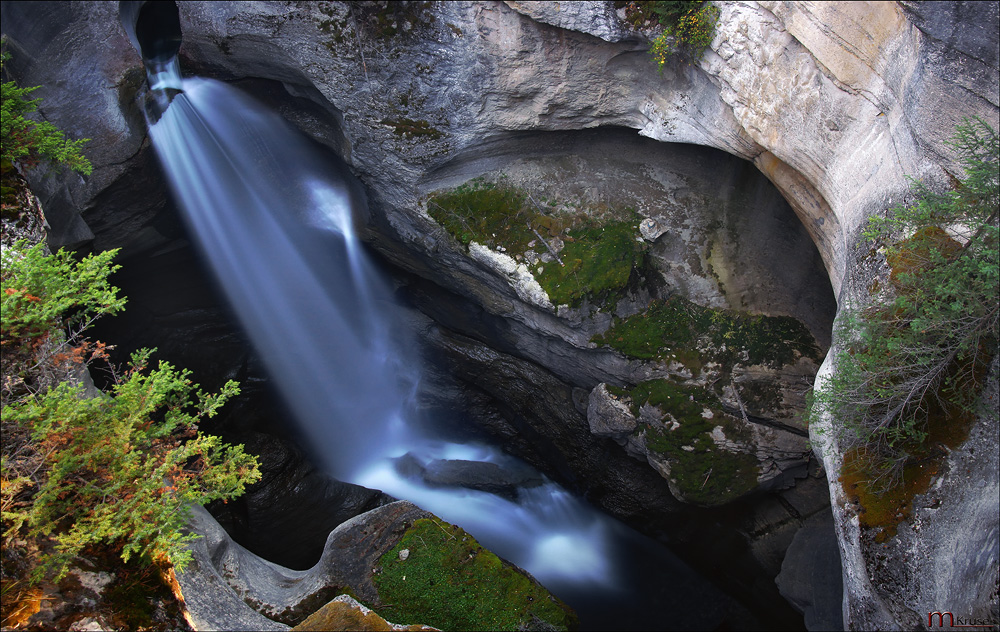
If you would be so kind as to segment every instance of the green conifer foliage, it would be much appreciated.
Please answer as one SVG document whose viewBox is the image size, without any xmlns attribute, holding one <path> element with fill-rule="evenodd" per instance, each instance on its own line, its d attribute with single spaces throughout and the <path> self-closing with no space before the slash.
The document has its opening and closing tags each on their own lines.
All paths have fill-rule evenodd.
<svg viewBox="0 0 1000 632">
<path fill-rule="evenodd" d="M 65 165 L 77 172 L 88 175 L 92 172 L 92 165 L 82 153 L 82 146 L 90 139 L 70 140 L 54 125 L 47 121 L 36 121 L 25 116 L 37 110 L 40 99 L 31 99 L 27 96 L 39 86 L 22 88 L 13 81 L 0 82 L 0 101 L 0 162 L 6 166 L 19 163 L 26 167 L 32 167 L 42 163 L 54 165 Z M 0 69 L 9 56 L 6 52 L 0 54 Z"/>
<path fill-rule="evenodd" d="M 952 144 L 964 165 L 965 177 L 951 191 L 936 193 L 921 183 L 914 183 L 915 203 L 892 209 L 888 217 L 871 220 L 866 236 L 876 245 L 872 252 L 883 252 L 891 272 L 884 286 L 872 285 L 875 305 L 858 310 L 845 309 L 839 319 L 838 338 L 844 342 L 835 358 L 835 371 L 819 391 L 816 410 L 828 411 L 842 430 L 838 437 L 845 452 L 850 452 L 854 467 L 875 491 L 898 487 L 908 465 L 939 452 L 939 445 L 953 446 L 964 435 L 976 414 L 984 381 L 998 350 L 998 316 L 1000 312 L 1000 244 L 997 219 L 1000 206 L 1000 181 L 998 135 L 987 123 L 977 119 L 958 126 Z"/>
<path fill-rule="evenodd" d="M 123 560 L 141 554 L 145 559 L 168 561 L 180 569 L 191 559 L 186 544 L 197 536 L 182 532 L 187 520 L 189 504 L 232 498 L 243 493 L 245 486 L 260 479 L 256 458 L 197 430 L 198 420 L 212 416 L 227 399 L 239 393 L 238 385 L 230 380 L 218 394 L 202 393 L 189 378 L 189 373 L 162 362 L 156 369 L 147 369 L 151 351 L 145 350 L 133 355 L 131 366 L 108 397 L 83 398 L 83 387 L 65 383 L 4 411 L 5 422 L 29 429 L 35 452 L 42 454 L 43 476 L 32 502 L 22 510 L 3 515 L 15 528 L 27 524 L 30 535 L 51 537 L 54 551 L 45 555 L 39 570 L 60 578 L 74 557 L 87 547 L 97 544 L 120 546 Z"/>
<path fill-rule="evenodd" d="M 150 367 L 151 350 L 138 351 L 109 394 L 86 398 L 83 386 L 52 382 L 52 374 L 67 379 L 75 367 L 105 356 L 103 344 L 88 342 L 82 335 L 96 318 L 122 310 L 125 301 L 108 281 L 115 250 L 75 260 L 67 253 L 46 254 L 42 244 L 28 248 L 22 241 L 4 252 L 2 283 L 3 412 L 2 517 L 5 538 L 19 535 L 47 543 L 35 569 L 35 580 L 45 575 L 59 578 L 82 550 L 98 544 L 115 548 L 127 562 L 132 556 L 167 561 L 180 568 L 191 558 L 185 544 L 195 536 L 183 534 L 189 504 L 236 497 L 260 477 L 255 457 L 198 431 L 199 420 L 212 417 L 225 401 L 240 392 L 231 380 L 216 394 L 203 393 L 190 379 L 190 373 L 162 362 L 155 369 Z"/>
</svg>

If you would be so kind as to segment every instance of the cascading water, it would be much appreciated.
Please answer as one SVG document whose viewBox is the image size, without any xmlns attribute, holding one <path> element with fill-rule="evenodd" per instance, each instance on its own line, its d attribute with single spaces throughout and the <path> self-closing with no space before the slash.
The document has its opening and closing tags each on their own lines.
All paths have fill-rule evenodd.
<svg viewBox="0 0 1000 632">
<path fill-rule="evenodd" d="M 403 335 L 389 290 L 366 257 L 353 230 L 354 204 L 346 174 L 280 119 L 227 85 L 207 79 L 180 78 L 174 59 L 157 65 L 151 74 L 155 107 L 150 126 L 152 140 L 188 224 L 240 320 L 307 437 L 333 476 L 407 499 L 466 529 L 496 553 L 524 568 L 576 608 L 589 626 L 629 627 L 628 617 L 602 618 L 597 611 L 626 599 L 615 592 L 628 584 L 621 560 L 641 556 L 660 575 L 676 574 L 678 582 L 665 593 L 647 593 L 649 599 L 665 599 L 658 607 L 674 610 L 672 625 L 682 628 L 704 626 L 704 617 L 687 622 L 679 612 L 714 593 L 665 551 L 652 555 L 626 528 L 596 512 L 551 482 L 540 480 L 518 492 L 515 500 L 459 486 L 430 486 L 418 476 L 401 474 L 400 456 L 419 469 L 439 463 L 488 463 L 509 469 L 523 467 L 493 448 L 449 443 L 416 430 L 413 400 L 419 378 L 419 362 L 412 342 Z"/>
</svg>

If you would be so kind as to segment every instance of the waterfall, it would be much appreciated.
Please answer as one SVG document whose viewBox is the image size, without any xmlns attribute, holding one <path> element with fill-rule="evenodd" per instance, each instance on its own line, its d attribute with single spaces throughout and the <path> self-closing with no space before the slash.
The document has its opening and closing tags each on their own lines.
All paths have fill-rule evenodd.
<svg viewBox="0 0 1000 632">
<path fill-rule="evenodd" d="M 329 170 L 335 167 L 281 120 L 225 84 L 205 79 L 184 79 L 181 90 L 149 132 L 185 218 L 228 299 L 282 393 L 335 475 L 349 481 L 363 464 L 397 437 L 417 376 L 415 358 L 403 341 L 393 341 L 389 291 L 371 270 L 357 244 L 351 224 L 350 196 L 343 175 Z"/>
<path fill-rule="evenodd" d="M 657 561 L 655 587 L 664 585 L 663 575 L 677 578 L 669 596 L 650 593 L 658 612 L 673 607 L 673 625 L 683 627 L 676 611 L 714 592 L 662 548 L 651 556 L 648 542 L 638 545 L 639 537 L 534 472 L 534 481 L 511 498 L 457 485 L 431 485 L 411 472 L 429 471 L 440 464 L 471 464 L 518 472 L 527 467 L 489 446 L 460 444 L 416 430 L 414 400 L 421 373 L 415 341 L 408 339 L 387 285 L 369 260 L 355 235 L 354 222 L 363 202 L 352 195 L 348 173 L 281 119 L 228 85 L 203 78 L 180 78 L 175 62 L 159 64 L 151 75 L 162 89 L 154 94 L 149 133 L 190 231 L 261 358 L 294 414 L 295 421 L 331 475 L 408 500 L 466 529 L 491 550 L 527 570 L 582 614 L 618 610 L 593 626 L 623 627 L 626 585 L 632 598 L 644 588 L 620 566 L 627 556 Z"/>
</svg>

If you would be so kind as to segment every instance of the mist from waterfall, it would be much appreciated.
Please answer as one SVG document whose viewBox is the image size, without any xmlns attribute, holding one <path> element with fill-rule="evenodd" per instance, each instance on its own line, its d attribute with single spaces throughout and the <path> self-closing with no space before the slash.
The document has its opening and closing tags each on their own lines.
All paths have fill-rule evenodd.
<svg viewBox="0 0 1000 632">
<path fill-rule="evenodd" d="M 643 558 L 660 573 L 691 574 L 681 563 L 663 553 L 650 556 L 627 528 L 597 512 L 552 482 L 520 490 L 516 500 L 460 487 L 429 487 L 418 478 L 402 476 L 393 459 L 406 455 L 424 466 L 438 459 L 506 464 L 512 458 L 489 446 L 460 444 L 416 430 L 415 397 L 420 381 L 420 361 L 414 340 L 409 339 L 388 285 L 369 261 L 353 229 L 358 214 L 366 211 L 363 199 L 352 193 L 349 174 L 280 118 L 226 84 L 202 78 L 180 79 L 173 64 L 156 68 L 155 81 L 171 90 L 155 96 L 159 118 L 149 126 L 152 140 L 191 232 L 305 436 L 332 476 L 408 500 L 466 529 L 490 549 L 528 571 L 580 611 L 602 608 L 627 583 L 621 563 L 630 556 Z M 673 589 L 662 607 L 682 607 L 698 589 L 692 584 Z"/>
</svg>

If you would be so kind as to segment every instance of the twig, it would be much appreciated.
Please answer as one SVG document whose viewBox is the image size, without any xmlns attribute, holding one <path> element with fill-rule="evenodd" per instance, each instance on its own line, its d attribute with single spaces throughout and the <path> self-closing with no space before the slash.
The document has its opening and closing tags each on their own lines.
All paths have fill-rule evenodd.
<svg viewBox="0 0 1000 632">
<path fill-rule="evenodd" d="M 363 70 L 365 75 L 366 83 L 370 89 L 369 77 L 368 76 L 366 62 L 360 37 L 360 33 L 356 17 L 353 10 L 349 10 L 354 27 L 356 38 L 357 40 L 359 53 L 362 61 Z"/>
<path fill-rule="evenodd" d="M 540 241 L 544 244 L 546 248 L 549 252 L 556 260 L 561 266 L 565 266 L 564 262 L 563 262 L 559 256 L 548 243 L 530 223 L 525 223 L 532 231 Z"/>
<path fill-rule="evenodd" d="M 452 539 L 456 539 L 456 537 L 452 534 L 448 533 L 444 528 L 438 521 L 434 520 L 431 521 L 436 525 L 448 536 Z"/>
<path fill-rule="evenodd" d="M 713 471 L 714 467 L 710 467 L 710 468 L 699 490 L 703 490 L 704 486 L 706 485 L 709 478 Z"/>
<path fill-rule="evenodd" d="M 748 424 L 750 423 L 744 404 L 740 396 L 736 385 L 734 380 L 731 380 L 731 385 L 733 389 L 735 397 L 744 421 Z"/>
<path fill-rule="evenodd" d="M 465 220 L 461 215 L 454 211 L 446 209 L 437 203 L 432 200 L 428 200 L 428 204 L 432 204 L 452 217 L 459 220 L 464 227 L 469 233 L 471 235 L 475 236 L 475 232 Z"/>
<path fill-rule="evenodd" d="M 527 225 L 541 242 L 545 245 L 546 248 L 559 264 L 564 267 L 565 265 L 559 256 L 549 244 L 531 224 L 527 221 Z M 528 192 L 528 198 L 540 213 L 542 213 L 542 209 Z"/>
</svg>

